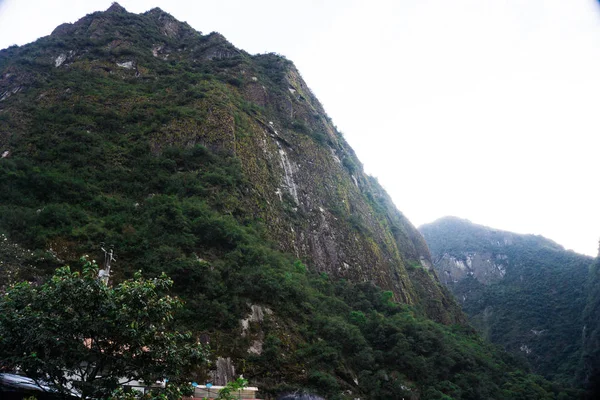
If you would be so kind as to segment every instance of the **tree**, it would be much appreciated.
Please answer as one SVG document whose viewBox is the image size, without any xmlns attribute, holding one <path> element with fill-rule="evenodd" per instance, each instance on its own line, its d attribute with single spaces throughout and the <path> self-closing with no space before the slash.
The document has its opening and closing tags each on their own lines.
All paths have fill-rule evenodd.
<svg viewBox="0 0 600 400">
<path fill-rule="evenodd" d="M 138 271 L 133 279 L 126 280 L 111 288 L 98 277 L 98 266 L 84 258 L 83 273 L 74 272 L 67 266 L 57 270 L 50 280 L 39 286 L 26 282 L 11 286 L 0 300 L 0 368 L 18 369 L 31 378 L 51 384 L 64 395 L 76 392 L 83 398 L 104 397 L 118 387 L 119 379 L 138 380 L 151 383 L 168 377 L 170 382 L 180 381 L 195 368 L 207 361 L 206 350 L 189 334 L 172 329 L 174 314 L 183 304 L 179 299 L 165 293 L 174 283 L 164 274 L 157 278 L 145 279 Z"/>
<path fill-rule="evenodd" d="M 218 394 L 217 400 L 234 400 L 238 399 L 237 393 L 242 390 L 248 385 L 248 381 L 241 376 L 234 381 L 231 381 L 226 384 L 226 386 L 221 389 Z"/>
</svg>

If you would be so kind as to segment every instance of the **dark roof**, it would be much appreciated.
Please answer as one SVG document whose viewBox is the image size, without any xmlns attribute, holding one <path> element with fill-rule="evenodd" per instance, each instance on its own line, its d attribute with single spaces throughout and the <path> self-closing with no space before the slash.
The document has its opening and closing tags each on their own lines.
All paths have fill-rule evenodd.
<svg viewBox="0 0 600 400">
<path fill-rule="evenodd" d="M 16 374 L 0 373 L 0 398 L 7 400 L 20 399 L 34 395 L 39 400 L 52 400 L 63 399 L 63 396 L 60 396 L 56 389 L 53 388 L 48 384 L 44 382 L 39 382 L 39 384 L 31 378 Z"/>
</svg>

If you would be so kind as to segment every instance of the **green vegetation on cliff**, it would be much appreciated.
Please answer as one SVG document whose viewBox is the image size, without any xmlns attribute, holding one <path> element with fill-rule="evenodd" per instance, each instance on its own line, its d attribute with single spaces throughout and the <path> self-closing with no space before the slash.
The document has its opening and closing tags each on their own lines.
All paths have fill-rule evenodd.
<svg viewBox="0 0 600 400">
<path fill-rule="evenodd" d="M 11 209 L 0 216 L 0 226 L 13 240 L 32 249 L 52 249 L 60 259 L 72 260 L 102 243 L 119 244 L 119 251 L 131 264 L 138 263 L 146 248 L 156 248 L 165 232 L 189 233 L 174 239 L 181 245 L 176 252 L 164 250 L 165 258 L 211 258 L 197 242 L 199 233 L 178 225 L 182 218 L 152 219 L 160 210 L 182 207 L 182 214 L 210 205 L 227 224 L 227 217 L 258 229 L 280 249 L 308 263 L 314 270 L 354 281 L 372 281 L 393 293 L 396 300 L 419 307 L 429 316 L 445 324 L 462 321 L 462 313 L 432 276 L 409 272 L 408 265 L 431 262 L 429 252 L 420 234 L 396 208 L 376 180 L 364 174 L 358 160 L 288 59 L 273 54 L 252 56 L 236 49 L 217 33 L 204 36 L 157 8 L 141 15 L 130 14 L 116 5 L 106 12 L 90 14 L 76 23 L 59 26 L 52 35 L 24 47 L 0 51 L 0 117 L 0 151 L 4 156 L 2 205 Z M 150 241 L 141 241 L 146 228 L 155 232 Z"/>
<path fill-rule="evenodd" d="M 425 241 L 393 204 L 376 180 L 365 175 L 355 154 L 337 132 L 290 62 L 275 54 L 252 56 L 234 48 L 219 34 L 202 35 L 158 9 L 136 16 L 115 5 L 108 12 L 92 14 L 73 24 L 61 26 L 50 36 L 29 45 L 0 51 L 0 231 L 3 235 L 0 276 L 0 287 L 20 280 L 43 281 L 58 265 L 75 264 L 83 253 L 98 259 L 101 242 L 116 248 L 118 258 L 113 279 L 118 283 L 140 269 L 150 277 L 165 272 L 174 280 L 173 291 L 187 302 L 175 321 L 210 342 L 213 357 L 230 358 L 237 369 L 269 395 L 304 388 L 334 399 L 356 398 L 490 399 L 553 398 L 573 395 L 526 371 L 517 361 L 488 344 L 463 324 L 463 314 L 428 267 L 431 261 Z"/>
<path fill-rule="evenodd" d="M 590 271 L 588 286 L 588 295 L 586 307 L 584 311 L 583 318 L 584 327 L 583 332 L 583 342 L 582 357 L 583 363 L 582 378 L 585 383 L 587 391 L 587 397 L 589 400 L 600 398 L 600 259 L 597 259 Z"/>
<path fill-rule="evenodd" d="M 492 229 L 455 218 L 445 218 L 420 228 L 432 251 L 435 269 L 459 300 L 472 323 L 491 341 L 528 360 L 536 372 L 554 381 L 580 386 L 582 334 L 584 330 L 583 313 L 586 302 L 586 283 L 592 258 L 566 250 L 557 244 L 540 236 L 516 234 Z"/>
</svg>

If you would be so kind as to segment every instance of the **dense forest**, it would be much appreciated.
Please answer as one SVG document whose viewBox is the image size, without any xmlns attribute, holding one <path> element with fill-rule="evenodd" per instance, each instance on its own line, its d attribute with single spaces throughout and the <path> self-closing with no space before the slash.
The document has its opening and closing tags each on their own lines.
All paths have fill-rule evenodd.
<svg viewBox="0 0 600 400">
<path fill-rule="evenodd" d="M 203 35 L 158 9 L 137 16 L 114 4 L 108 11 L 91 14 L 76 23 L 59 26 L 53 34 L 29 45 L 0 50 L 0 289 L 19 281 L 42 282 L 58 267 L 68 264 L 77 270 L 82 254 L 101 260 L 101 246 L 114 248 L 117 256 L 111 280 L 118 283 L 140 270 L 152 277 L 164 272 L 174 280 L 173 290 L 186 304 L 172 323 L 208 340 L 213 360 L 226 359 L 268 398 L 298 390 L 320 394 L 329 399 L 555 399 L 578 398 L 580 393 L 530 373 L 528 365 L 482 339 L 468 324 L 452 296 L 439 284 L 426 244 L 405 217 L 397 211 L 377 181 L 363 173 L 361 164 L 308 89 L 291 62 L 275 54 L 252 56 L 235 48 L 217 33 Z M 191 378 L 201 381 L 211 373 L 208 369 Z"/>
<path fill-rule="evenodd" d="M 478 225 L 456 218 L 444 218 L 420 228 L 432 251 L 436 271 L 459 300 L 470 321 L 486 338 L 528 361 L 535 371 L 552 380 L 577 387 L 584 387 L 586 379 L 582 374 L 582 353 L 589 322 L 585 323 L 586 316 L 593 313 L 590 305 L 585 313 L 590 287 L 589 272 L 594 259 L 564 249 L 559 245 L 540 236 L 515 234 Z"/>
<path fill-rule="evenodd" d="M 583 339 L 583 378 L 586 385 L 588 399 L 595 399 L 600 397 L 600 298 L 600 261 L 596 260 L 590 272 L 590 278 L 588 284 L 588 297 L 583 319 L 584 324 Z"/>
</svg>

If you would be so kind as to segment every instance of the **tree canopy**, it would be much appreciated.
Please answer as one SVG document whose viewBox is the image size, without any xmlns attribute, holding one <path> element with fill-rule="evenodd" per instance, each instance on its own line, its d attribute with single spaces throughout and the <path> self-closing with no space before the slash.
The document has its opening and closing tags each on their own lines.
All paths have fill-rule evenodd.
<svg viewBox="0 0 600 400">
<path fill-rule="evenodd" d="M 0 302 L 0 369 L 18 369 L 31 378 L 51 384 L 62 394 L 78 393 L 82 398 L 105 396 L 117 388 L 119 380 L 139 380 L 150 383 L 167 378 L 174 382 L 183 379 L 195 368 L 206 361 L 206 351 L 191 334 L 172 329 L 174 314 L 182 305 L 182 301 L 166 293 L 174 282 L 165 275 L 150 279 L 142 277 L 141 273 L 114 286 L 107 285 L 98 278 L 98 268 L 95 262 L 84 259 L 83 272 L 72 271 L 68 266 L 58 269 L 46 283 L 40 285 L 24 282 L 10 286 Z"/>
</svg>

